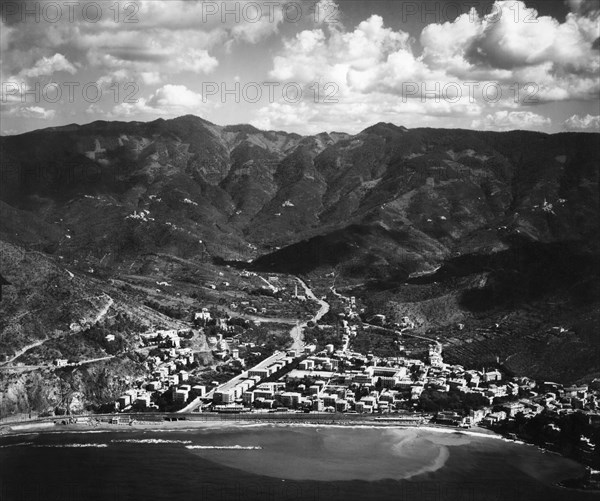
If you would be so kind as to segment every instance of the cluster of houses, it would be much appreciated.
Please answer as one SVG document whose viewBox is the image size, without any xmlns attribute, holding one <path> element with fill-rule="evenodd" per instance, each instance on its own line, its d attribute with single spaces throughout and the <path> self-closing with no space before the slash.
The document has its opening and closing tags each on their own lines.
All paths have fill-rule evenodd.
<svg viewBox="0 0 600 501">
<path fill-rule="evenodd" d="M 201 391 L 207 392 L 199 388 L 195 389 L 185 384 L 189 378 L 189 373 L 186 369 L 194 363 L 194 356 L 191 348 L 181 348 L 181 339 L 180 334 L 186 334 L 187 330 L 160 330 L 143 336 L 147 343 L 154 344 L 161 349 L 159 355 L 150 356 L 144 363 L 149 375 L 137 382 L 138 388 L 132 389 L 119 397 L 115 403 L 118 410 L 123 411 L 133 408 L 143 410 L 159 409 L 152 401 L 152 395 L 158 392 L 172 391 L 174 402 L 185 403 L 189 397 Z M 179 401 L 187 392 L 186 400 Z"/>
<path fill-rule="evenodd" d="M 317 354 L 314 346 L 307 346 L 302 352 L 292 351 L 276 354 L 218 389 L 212 399 L 214 410 L 231 410 L 244 411 L 283 408 L 300 411 L 344 412 L 365 414 L 399 412 L 417 409 L 422 393 L 426 390 L 480 395 L 488 404 L 467 414 L 449 411 L 438 412 L 435 420 L 440 423 L 468 427 L 480 424 L 493 425 L 522 413 L 529 418 L 547 409 L 555 409 L 559 412 L 571 412 L 577 409 L 597 409 L 597 396 L 586 387 L 563 388 L 551 383 L 545 383 L 542 394 L 535 393 L 536 383 L 526 377 L 506 379 L 498 369 L 466 370 L 461 366 L 444 363 L 441 344 L 435 343 L 429 346 L 428 362 L 401 357 L 389 357 L 383 358 L 352 352 L 346 349 L 334 351 L 332 344 Z"/>
<path fill-rule="evenodd" d="M 195 399 L 203 402 L 202 408 L 220 412 L 237 412 L 262 411 L 270 409 L 367 414 L 404 413 L 421 409 L 423 392 L 451 393 L 455 395 L 476 396 L 483 405 L 468 412 L 438 411 L 434 418 L 437 423 L 465 427 L 480 425 L 491 426 L 516 417 L 518 413 L 530 418 L 546 410 L 560 415 L 580 411 L 589 414 L 590 419 L 600 419 L 600 379 L 589 385 L 566 387 L 550 382 L 539 384 L 525 377 L 507 377 L 497 369 L 467 370 L 463 366 L 445 363 L 440 342 L 432 342 L 424 361 L 406 356 L 382 357 L 350 351 L 350 340 L 356 336 L 358 312 L 354 298 L 346 298 L 348 303 L 339 320 L 342 327 L 342 348 L 337 350 L 330 344 L 317 354 L 315 345 L 308 345 L 299 350 L 276 352 L 258 364 L 208 392 L 206 386 L 190 384 L 187 368 L 195 361 L 191 349 L 181 348 L 181 331 L 169 330 L 155 332 L 146 339 L 161 348 L 161 355 L 149 357 L 146 362 L 149 376 L 135 389 L 129 390 L 116 401 L 119 411 L 131 408 L 153 409 L 152 397 L 155 392 L 171 391 L 173 402 L 182 406 Z M 226 360 L 240 361 L 235 335 L 227 345 L 222 333 L 231 335 L 232 327 L 225 318 L 215 318 L 207 308 L 194 314 L 195 325 L 216 325 L 218 329 L 215 355 Z M 394 326 L 400 333 L 414 328 L 415 324 L 407 316 Z M 386 317 L 375 315 L 370 322 L 386 325 Z M 593 450 L 594 444 L 586 437 L 582 437 L 582 446 Z M 272 276 L 268 282 L 277 282 Z"/>
<path fill-rule="evenodd" d="M 291 352 L 292 353 L 276 352 L 262 362 L 217 388 L 213 393 L 212 400 L 215 410 L 226 410 L 221 406 L 231 406 L 242 402 L 243 397 L 246 393 L 250 393 L 265 380 L 282 371 L 293 363 L 297 353 Z"/>
</svg>

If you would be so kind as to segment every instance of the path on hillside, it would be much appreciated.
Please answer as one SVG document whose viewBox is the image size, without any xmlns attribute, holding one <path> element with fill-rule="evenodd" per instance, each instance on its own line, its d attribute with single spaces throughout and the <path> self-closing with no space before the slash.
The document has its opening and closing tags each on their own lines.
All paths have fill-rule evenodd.
<svg viewBox="0 0 600 501">
<path fill-rule="evenodd" d="M 26 311 L 15 316 L 12 319 L 13 322 L 17 321 L 26 316 L 30 315 L 56 307 L 53 305 L 51 306 L 46 306 Z M 76 303 L 94 299 L 99 299 L 105 296 L 109 296 L 103 292 L 101 295 L 88 296 L 63 303 L 63 305 L 69 304 L 74 304 Z"/>
<path fill-rule="evenodd" d="M 224 311 L 231 317 L 241 318 L 243 319 L 255 322 L 266 323 L 273 323 L 292 324 L 297 323 L 295 319 L 287 317 L 268 317 L 252 314 L 248 314 L 242 311 L 234 310 L 228 307 L 223 306 L 219 305 L 218 309 Z"/>
<path fill-rule="evenodd" d="M 263 277 L 257 274 L 256 276 L 266 284 L 272 291 L 274 293 L 278 292 L 278 289 L 269 281 Z"/>
<path fill-rule="evenodd" d="M 337 291 L 334 286 L 331 286 L 330 289 L 333 294 L 337 297 L 349 303 L 350 302 L 350 298 L 341 294 L 338 292 Z"/>
<path fill-rule="evenodd" d="M 17 351 L 13 357 L 5 361 L 2 365 L 5 366 L 9 365 L 18 358 L 24 354 L 31 349 L 41 345 L 46 342 L 49 338 L 44 338 L 46 339 L 39 340 L 26 346 L 21 349 Z"/>
<path fill-rule="evenodd" d="M 103 294 L 103 296 L 108 298 L 108 301 L 106 305 L 102 308 L 101 309 L 96 316 L 96 318 L 91 322 L 91 326 L 97 323 L 103 319 L 106 315 L 112 306 L 113 306 L 114 302 L 113 298 L 111 297 L 107 294 Z"/>
<path fill-rule="evenodd" d="M 8 371 L 12 371 L 19 372 L 17 371 L 25 372 L 42 369 L 46 369 L 69 368 L 78 367 L 89 364 L 95 363 L 112 359 L 116 357 L 116 355 L 109 355 L 105 356 L 89 359 L 74 363 L 66 364 L 65 366 L 59 367 L 50 363 L 34 365 L 20 365 L 14 366 L 8 365 L 0 366 L 0 371 L 4 370 Z"/>
<path fill-rule="evenodd" d="M 232 316 L 239 317 L 256 322 L 267 323 L 272 323 L 295 324 L 290 332 L 293 342 L 291 349 L 296 350 L 302 350 L 304 346 L 303 337 L 303 331 L 310 321 L 317 323 L 330 309 L 330 305 L 326 302 L 318 298 L 304 281 L 298 277 L 294 277 L 302 287 L 307 298 L 312 301 L 319 303 L 320 308 L 316 314 L 310 319 L 303 322 L 297 319 L 280 317 L 275 318 L 269 317 L 264 317 L 231 310 L 230 308 L 220 306 L 220 309 L 224 310 Z M 256 276 L 262 280 L 270 286 L 272 286 L 269 282 L 259 275 Z"/>
<path fill-rule="evenodd" d="M 437 345 L 440 349 L 443 347 L 442 343 L 436 339 L 420 335 L 405 332 L 397 331 L 398 330 L 394 331 L 401 335 L 420 339 L 424 340 Z"/>
<path fill-rule="evenodd" d="M 55 338 L 44 338 L 46 339 L 39 340 L 24 347 L 15 353 L 15 355 L 10 359 L 0 364 L 3 368 L 8 366 L 17 359 L 22 356 L 30 350 L 39 346 L 52 339 L 57 339 Z M 90 324 L 93 325 L 98 322 L 102 320 L 106 315 L 114 303 L 114 300 L 110 296 L 104 293 L 96 298 L 100 298 L 103 297 L 108 298 L 107 304 L 101 308 L 95 318 Z M 71 331 L 71 334 L 75 334 L 81 332 L 80 330 Z M 42 368 L 42 365 L 38 366 Z M 35 367 L 33 366 L 27 366 L 30 367 Z"/>
<path fill-rule="evenodd" d="M 293 343 L 291 349 L 296 350 L 302 350 L 304 346 L 303 333 L 304 328 L 307 326 L 309 321 L 316 323 L 330 310 L 330 306 L 327 302 L 316 297 L 312 291 L 304 281 L 297 277 L 295 277 L 303 288 L 307 297 L 311 300 L 319 303 L 321 307 L 311 320 L 299 323 L 291 329 L 290 334 L 293 340 Z"/>
<path fill-rule="evenodd" d="M 442 343 L 435 339 L 426 336 L 410 333 L 405 332 L 407 331 L 402 331 L 395 329 L 388 328 L 376 325 L 363 322 L 363 325 L 369 327 L 376 329 L 392 332 L 400 336 L 404 336 L 416 338 L 424 340 L 438 345 L 439 348 L 442 348 Z"/>
</svg>

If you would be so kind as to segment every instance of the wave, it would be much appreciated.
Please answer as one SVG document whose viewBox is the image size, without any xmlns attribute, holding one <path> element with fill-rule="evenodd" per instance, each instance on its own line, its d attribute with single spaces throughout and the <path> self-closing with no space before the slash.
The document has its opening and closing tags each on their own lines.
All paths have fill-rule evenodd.
<svg viewBox="0 0 600 501">
<path fill-rule="evenodd" d="M 22 442 L 18 443 L 2 445 L 1 444 L 0 449 L 12 447 L 24 446 L 28 446 L 33 444 L 33 442 Z"/>
<path fill-rule="evenodd" d="M 109 446 L 107 444 L 87 443 L 74 443 L 70 444 L 34 444 L 33 447 L 44 448 L 105 448 Z"/>
<path fill-rule="evenodd" d="M 525 442 L 517 439 L 504 438 L 503 436 L 502 440 L 503 442 L 512 443 L 523 445 L 529 445 Z"/>
<path fill-rule="evenodd" d="M 444 467 L 449 457 L 450 453 L 448 447 L 442 445 L 439 450 L 438 454 L 431 463 L 422 467 L 416 471 L 410 474 L 405 477 L 407 479 L 426 473 L 434 472 Z"/>
<path fill-rule="evenodd" d="M 192 444 L 192 440 L 174 440 L 158 439 L 149 438 L 145 439 L 119 439 L 111 440 L 111 443 L 128 443 L 149 444 Z"/>
<path fill-rule="evenodd" d="M 503 440 L 505 438 L 503 436 L 496 434 L 491 434 L 454 428 L 437 427 L 429 426 L 422 426 L 417 428 L 426 431 L 442 433 L 462 435 L 499 440 Z"/>
<path fill-rule="evenodd" d="M 234 445 L 230 446 L 226 445 L 220 446 L 215 446 L 193 445 L 186 445 L 186 449 L 208 449 L 215 450 L 213 449 L 220 450 L 260 450 L 263 448 L 260 446 L 248 446 Z"/>
</svg>

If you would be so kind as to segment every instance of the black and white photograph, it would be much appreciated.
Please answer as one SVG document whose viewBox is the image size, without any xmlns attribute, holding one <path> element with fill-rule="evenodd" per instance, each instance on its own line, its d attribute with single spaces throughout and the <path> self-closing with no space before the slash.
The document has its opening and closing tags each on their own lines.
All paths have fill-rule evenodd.
<svg viewBox="0 0 600 501">
<path fill-rule="evenodd" d="M 0 5 L 0 501 L 600 501 L 600 0 L 1 0 Z"/>
</svg>

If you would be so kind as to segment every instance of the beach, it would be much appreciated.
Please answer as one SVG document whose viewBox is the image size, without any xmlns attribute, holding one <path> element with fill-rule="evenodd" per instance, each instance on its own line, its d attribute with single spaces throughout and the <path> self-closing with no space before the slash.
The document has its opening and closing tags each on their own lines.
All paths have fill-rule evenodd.
<svg viewBox="0 0 600 501">
<path fill-rule="evenodd" d="M 543 453 L 535 447 L 512 442 L 495 435 L 468 430 L 370 425 L 275 424 L 244 421 L 232 422 L 178 422 L 164 423 L 136 423 L 131 426 L 111 425 L 94 426 L 82 424 L 16 428 L 0 438 L 0 485 L 5 499 L 49 500 L 58 499 L 105 500 L 152 499 L 205 500 L 323 499 L 340 500 L 388 499 L 462 501 L 466 499 L 539 500 L 594 500 L 593 494 L 556 487 L 559 481 L 581 475 L 582 465 L 556 455 Z M 15 481 L 27 470 L 31 483 Z"/>
</svg>

